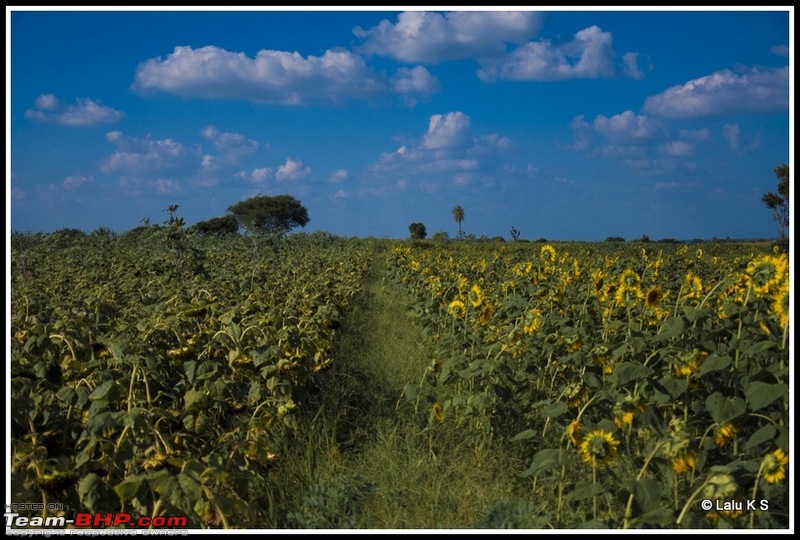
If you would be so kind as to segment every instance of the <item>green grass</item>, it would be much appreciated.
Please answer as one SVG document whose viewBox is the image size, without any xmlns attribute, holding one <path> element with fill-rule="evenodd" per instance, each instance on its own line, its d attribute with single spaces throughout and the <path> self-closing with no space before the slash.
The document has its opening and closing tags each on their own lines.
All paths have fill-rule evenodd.
<svg viewBox="0 0 800 540">
<path fill-rule="evenodd" d="M 430 361 L 421 339 L 422 329 L 409 314 L 404 297 L 384 279 L 383 254 L 376 252 L 374 263 L 365 280 L 363 291 L 342 322 L 336 341 L 335 365 L 326 373 L 304 410 L 312 411 L 300 420 L 294 440 L 288 442 L 279 466 L 269 480 L 275 520 L 270 526 L 282 528 L 444 529 L 524 525 L 524 519 L 506 519 L 518 509 L 513 502 L 514 476 L 510 472 L 511 456 L 476 446 L 444 422 L 428 427 L 420 415 L 413 415 L 401 395 L 406 383 L 418 383 Z"/>
</svg>

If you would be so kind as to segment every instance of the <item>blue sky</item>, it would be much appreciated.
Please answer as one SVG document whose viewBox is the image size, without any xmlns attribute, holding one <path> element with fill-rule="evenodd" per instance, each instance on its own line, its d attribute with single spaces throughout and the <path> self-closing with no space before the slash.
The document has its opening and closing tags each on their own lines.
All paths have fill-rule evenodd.
<svg viewBox="0 0 800 540">
<path fill-rule="evenodd" d="M 760 197 L 778 187 L 773 167 L 792 162 L 793 7 L 728 8 L 736 11 L 658 9 L 530 11 L 403 11 L 372 9 L 236 11 L 143 11 L 139 8 L 59 12 L 7 7 L 7 179 L 8 231 L 48 231 L 64 228 L 130 230 L 147 218 L 154 224 L 167 219 L 166 207 L 176 203 L 187 225 L 225 215 L 229 205 L 255 195 L 291 194 L 309 210 L 308 231 L 327 231 L 338 235 L 407 238 L 411 222 L 423 222 L 429 236 L 440 231 L 456 236 L 451 207 L 463 206 L 465 233 L 509 238 L 512 226 L 528 239 L 597 241 L 611 236 L 689 239 L 776 237 L 779 229 Z"/>
</svg>

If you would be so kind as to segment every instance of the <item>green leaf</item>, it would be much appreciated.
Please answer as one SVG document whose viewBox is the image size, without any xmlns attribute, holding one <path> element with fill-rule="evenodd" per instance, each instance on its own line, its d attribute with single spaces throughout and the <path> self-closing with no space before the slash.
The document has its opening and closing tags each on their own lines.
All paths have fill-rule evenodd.
<svg viewBox="0 0 800 540">
<path fill-rule="evenodd" d="M 87 509 L 93 512 L 111 512 L 119 508 L 120 501 L 115 491 L 95 473 L 89 473 L 80 482 L 78 486 L 78 492 L 82 505 Z"/>
<path fill-rule="evenodd" d="M 659 333 L 651 339 L 651 342 L 658 342 L 677 337 L 684 331 L 684 323 L 681 317 L 674 316 L 665 320 L 662 325 Z"/>
<path fill-rule="evenodd" d="M 138 493 L 144 477 L 140 475 L 134 475 L 126 478 L 115 486 L 114 487 L 114 491 L 123 504 L 133 499 Z"/>
<path fill-rule="evenodd" d="M 720 423 L 731 420 L 745 413 L 747 409 L 745 401 L 742 398 L 734 396 L 725 396 L 719 392 L 714 392 L 705 400 L 706 407 L 715 422 Z"/>
<path fill-rule="evenodd" d="M 623 362 L 616 366 L 610 378 L 614 382 L 618 385 L 623 385 L 630 382 L 640 380 L 645 378 L 652 374 L 653 370 L 649 367 L 629 362 Z"/>
<path fill-rule="evenodd" d="M 583 481 L 575 483 L 575 489 L 566 495 L 565 499 L 569 501 L 574 501 L 586 499 L 603 494 L 604 490 L 600 484 L 592 482 Z"/>
<path fill-rule="evenodd" d="M 774 438 L 777 432 L 777 428 L 771 424 L 766 424 L 755 432 L 742 447 L 742 451 L 748 452 L 760 445 Z"/>
<path fill-rule="evenodd" d="M 698 370 L 698 374 L 702 375 L 710 372 L 717 371 L 727 368 L 732 362 L 731 356 L 721 356 L 711 355 L 702 362 Z"/>
<path fill-rule="evenodd" d="M 661 498 L 660 494 L 661 488 L 659 483 L 653 479 L 649 478 L 643 478 L 633 482 L 631 489 L 634 499 L 643 513 L 645 513 L 660 508 L 661 502 Z"/>
<path fill-rule="evenodd" d="M 538 432 L 532 429 L 528 429 L 521 432 L 516 435 L 509 440 L 513 441 L 527 440 L 537 436 Z"/>
<path fill-rule="evenodd" d="M 563 401 L 559 401 L 546 407 L 542 410 L 542 414 L 548 417 L 559 417 L 563 415 L 567 410 L 567 403 Z"/>
<path fill-rule="evenodd" d="M 745 385 L 744 392 L 751 411 L 756 411 L 771 404 L 776 400 L 784 396 L 788 389 L 787 385 L 777 384 L 772 384 L 759 381 L 751 381 Z"/>
</svg>

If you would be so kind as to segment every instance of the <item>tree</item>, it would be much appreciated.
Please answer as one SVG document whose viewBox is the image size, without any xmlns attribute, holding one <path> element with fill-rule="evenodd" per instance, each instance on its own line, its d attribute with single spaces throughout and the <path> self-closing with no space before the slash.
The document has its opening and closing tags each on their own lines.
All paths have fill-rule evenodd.
<svg viewBox="0 0 800 540">
<path fill-rule="evenodd" d="M 281 236 L 297 226 L 304 227 L 309 221 L 307 209 L 296 199 L 289 195 L 278 195 L 276 196 L 255 196 L 237 203 L 228 207 L 227 211 L 238 220 L 239 224 L 253 234 L 261 234 L 268 233 Z"/>
<path fill-rule="evenodd" d="M 412 239 L 424 239 L 427 234 L 425 226 L 423 223 L 416 222 L 410 224 L 409 227 L 410 234 Z"/>
<path fill-rule="evenodd" d="M 464 209 L 461 205 L 457 205 L 453 207 L 452 212 L 453 219 L 455 220 L 458 225 L 459 229 L 458 236 L 459 238 L 463 236 L 461 228 L 461 224 L 465 217 Z"/>
<path fill-rule="evenodd" d="M 789 223 L 789 207 L 790 203 L 789 194 L 789 167 L 786 163 L 774 167 L 774 173 L 778 180 L 778 193 L 770 192 L 767 193 L 761 198 L 765 205 L 772 211 L 774 219 L 779 225 L 780 236 L 782 240 L 786 238 L 786 233 Z"/>
<path fill-rule="evenodd" d="M 203 235 L 232 235 L 237 233 L 239 227 L 239 223 L 236 217 L 232 215 L 212 218 L 206 221 L 201 221 L 190 227 L 190 231 Z"/>
</svg>

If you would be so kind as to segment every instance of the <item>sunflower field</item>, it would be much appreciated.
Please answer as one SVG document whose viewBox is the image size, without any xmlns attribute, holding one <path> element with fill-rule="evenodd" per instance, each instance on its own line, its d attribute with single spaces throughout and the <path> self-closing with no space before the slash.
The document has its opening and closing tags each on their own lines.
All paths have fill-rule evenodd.
<svg viewBox="0 0 800 540">
<path fill-rule="evenodd" d="M 391 278 L 414 297 L 411 308 L 425 327 L 431 362 L 418 384 L 409 384 L 404 392 L 407 409 L 434 431 L 447 424 L 473 434 L 475 444 L 505 447 L 522 457 L 517 476 L 527 480 L 530 498 L 536 501 L 536 526 L 543 528 L 782 528 L 789 523 L 789 260 L 786 254 L 743 244 L 676 245 L 628 244 L 502 244 L 491 247 L 458 242 L 437 246 L 398 246 L 392 251 Z"/>
<path fill-rule="evenodd" d="M 71 517 L 76 511 L 129 513 L 133 516 L 186 516 L 190 529 L 380 527 L 388 523 L 411 527 L 446 521 L 452 527 L 515 526 L 534 529 L 786 529 L 790 521 L 790 257 L 761 242 L 619 243 L 456 241 L 439 242 L 340 238 L 326 233 L 292 234 L 284 238 L 193 235 L 172 219 L 166 226 L 141 227 L 120 235 L 101 228 L 89 234 L 74 230 L 12 235 L 9 304 L 10 477 L 12 502 L 40 503 L 33 515 Z M 391 377 L 372 368 L 397 363 Z"/>
<path fill-rule="evenodd" d="M 315 377 L 322 377 L 332 362 L 332 337 L 342 313 L 359 290 L 367 259 L 362 248 L 332 244 L 324 235 L 290 238 L 277 254 L 271 244 L 236 236 L 216 238 L 189 237 L 181 227 L 152 227 L 119 236 L 100 230 L 89 235 L 63 231 L 47 235 L 17 235 L 12 239 L 10 369 L 11 409 L 10 428 L 12 500 L 60 510 L 56 513 L 71 518 L 75 511 L 127 512 L 137 516 L 177 515 L 187 517 L 189 528 L 257 526 L 266 522 L 269 509 L 248 504 L 267 483 L 270 468 L 279 467 L 283 457 L 275 449 L 294 422 L 293 411 L 302 406 Z"/>
</svg>

